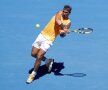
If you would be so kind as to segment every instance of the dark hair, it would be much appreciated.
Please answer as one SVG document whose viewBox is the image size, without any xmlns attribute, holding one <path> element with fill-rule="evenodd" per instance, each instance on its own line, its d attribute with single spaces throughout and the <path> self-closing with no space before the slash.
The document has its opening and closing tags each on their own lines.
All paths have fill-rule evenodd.
<svg viewBox="0 0 108 90">
<path fill-rule="evenodd" d="M 68 5 L 65 5 L 63 9 L 64 10 L 65 9 L 69 11 L 69 13 L 71 13 L 72 7 Z"/>
</svg>

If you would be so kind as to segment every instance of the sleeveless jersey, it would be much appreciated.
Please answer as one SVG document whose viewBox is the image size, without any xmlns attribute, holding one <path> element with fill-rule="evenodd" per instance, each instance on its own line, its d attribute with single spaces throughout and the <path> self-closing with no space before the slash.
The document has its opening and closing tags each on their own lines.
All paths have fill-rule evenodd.
<svg viewBox="0 0 108 90">
<path fill-rule="evenodd" d="M 60 33 L 61 29 L 58 24 L 57 24 L 55 20 L 55 16 L 53 16 L 49 23 L 48 23 L 44 29 L 41 33 L 46 39 L 52 41 L 52 43 L 55 39 Z M 61 19 L 62 23 L 65 25 L 71 22 L 70 19 L 65 20 L 64 21 L 62 17 Z"/>
</svg>

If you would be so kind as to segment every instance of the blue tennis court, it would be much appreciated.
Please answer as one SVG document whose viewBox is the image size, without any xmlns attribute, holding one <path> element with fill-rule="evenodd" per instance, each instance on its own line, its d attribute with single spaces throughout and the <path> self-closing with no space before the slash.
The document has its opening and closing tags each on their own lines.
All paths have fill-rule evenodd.
<svg viewBox="0 0 108 90">
<path fill-rule="evenodd" d="M 107 81 L 108 83 L 108 69 L 107 71 L 108 63 L 108 34 L 107 36 L 108 30 L 107 31 L 108 24 L 108 11 L 107 13 L 108 5 L 108 1 L 106 0 L 82 0 L 84 1 L 78 0 L 49 0 L 51 1 L 45 0 L 0 0 L 0 47 L 1 45 L 0 52 L 0 90 L 45 90 L 43 89 L 50 90 L 108 90 Z M 29 84 L 29 85 L 25 83 L 28 77 L 29 73 L 32 68 L 34 64 L 35 59 L 31 56 L 31 46 L 37 36 L 40 32 L 45 26 L 51 18 L 58 10 L 62 9 L 65 4 L 67 4 L 71 5 L 73 9 L 71 14 L 70 17 L 72 21 L 72 25 L 71 29 L 73 29 L 83 27 L 89 27 L 94 28 L 94 32 L 91 34 L 85 35 L 81 35 L 74 33 L 69 34 L 68 36 L 63 39 L 59 37 L 58 37 L 54 43 L 54 44 L 49 50 L 46 55 L 48 57 L 54 58 L 55 60 L 54 66 L 52 72 L 50 73 L 46 73 L 46 68 L 44 68 L 44 64 L 42 61 L 42 66 L 38 69 L 40 69 L 38 76 L 34 81 L 33 83 Z M 40 28 L 36 28 L 35 26 L 36 22 L 40 24 Z"/>
</svg>

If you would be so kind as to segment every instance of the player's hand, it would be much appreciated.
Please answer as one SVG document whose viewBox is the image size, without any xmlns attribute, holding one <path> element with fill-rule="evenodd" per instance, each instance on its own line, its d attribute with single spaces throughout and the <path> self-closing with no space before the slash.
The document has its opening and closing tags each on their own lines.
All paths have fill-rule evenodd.
<svg viewBox="0 0 108 90">
<path fill-rule="evenodd" d="M 64 29 L 65 34 L 66 33 L 69 33 L 71 31 L 68 29 Z"/>
</svg>

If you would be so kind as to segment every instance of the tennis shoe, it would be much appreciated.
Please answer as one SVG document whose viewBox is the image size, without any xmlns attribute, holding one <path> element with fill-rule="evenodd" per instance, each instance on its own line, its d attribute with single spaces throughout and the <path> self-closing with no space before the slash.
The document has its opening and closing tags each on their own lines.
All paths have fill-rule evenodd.
<svg viewBox="0 0 108 90">
<path fill-rule="evenodd" d="M 32 83 L 35 77 L 35 75 L 34 74 L 30 74 L 26 82 L 28 84 Z"/>
</svg>

